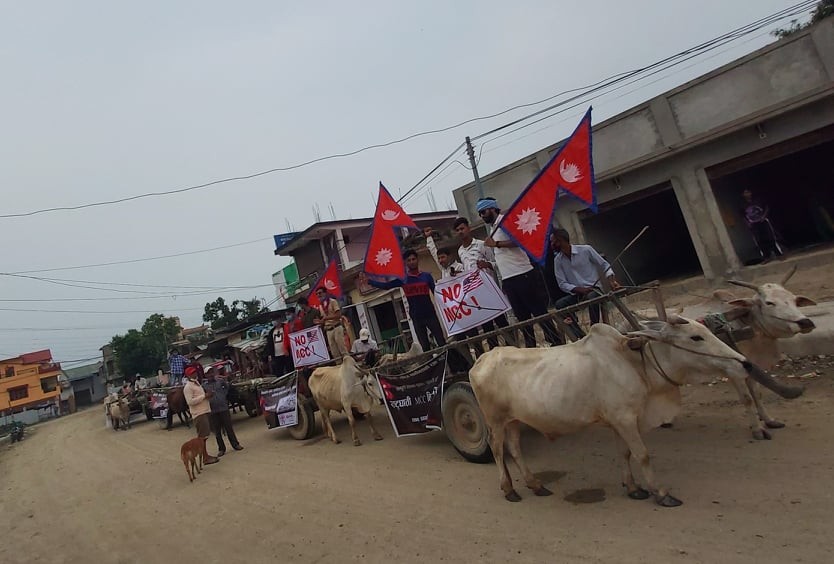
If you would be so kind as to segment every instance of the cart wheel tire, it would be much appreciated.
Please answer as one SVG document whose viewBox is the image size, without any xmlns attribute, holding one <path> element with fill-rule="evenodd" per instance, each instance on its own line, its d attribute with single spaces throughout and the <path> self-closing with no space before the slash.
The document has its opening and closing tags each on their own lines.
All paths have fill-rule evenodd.
<svg viewBox="0 0 834 564">
<path fill-rule="evenodd" d="M 461 456 L 469 462 L 478 463 L 487 463 L 493 461 L 493 456 L 489 443 L 487 426 L 470 384 L 466 382 L 457 382 L 448 387 L 443 393 L 442 406 L 443 427 L 450 441 Z"/>
<path fill-rule="evenodd" d="M 144 411 L 147 421 L 152 421 L 153 419 L 152 413 L 151 413 L 150 409 L 145 409 Z"/>
<path fill-rule="evenodd" d="M 291 436 L 297 440 L 305 440 L 309 439 L 315 434 L 316 428 L 315 416 L 311 402 L 305 398 L 299 396 L 298 405 L 298 423 L 288 428 Z"/>
</svg>

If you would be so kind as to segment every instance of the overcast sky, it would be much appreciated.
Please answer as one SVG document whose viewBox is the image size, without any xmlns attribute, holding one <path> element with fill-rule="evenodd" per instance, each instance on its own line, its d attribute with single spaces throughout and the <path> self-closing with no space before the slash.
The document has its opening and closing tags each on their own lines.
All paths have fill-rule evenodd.
<svg viewBox="0 0 834 564">
<path fill-rule="evenodd" d="M 80 204 L 178 188 L 296 163 L 440 127 L 535 100 L 648 64 L 796 3 L 784 0 L 683 0 L 579 1 L 243 2 L 147 0 L 143 2 L 80 1 L 0 2 L 0 93 L 1 215 Z M 110 286 L 118 292 L 69 287 L 0 275 L 0 355 L 6 357 L 49 347 L 58 361 L 90 358 L 115 334 L 140 325 L 151 312 L 179 315 L 185 326 L 199 325 L 204 304 L 221 294 L 227 299 L 274 298 L 270 275 L 288 263 L 273 254 L 272 234 L 307 228 L 313 221 L 311 204 L 318 203 L 326 220 L 331 202 L 339 218 L 372 216 L 377 183 L 381 179 L 396 196 L 408 189 L 462 141 L 531 111 L 522 111 L 382 149 L 285 172 L 184 193 L 74 211 L 1 219 L 2 256 L 0 271 L 10 273 L 145 258 L 250 242 L 233 248 L 169 259 L 30 274 L 58 279 L 153 285 L 157 287 Z M 765 31 L 593 102 L 596 123 L 774 40 Z M 567 136 L 584 111 L 582 107 L 485 145 L 479 167 L 483 175 Z M 456 164 L 430 185 L 440 209 L 450 206 L 452 190 L 471 180 L 471 172 Z M 265 287 L 184 296 L 182 287 L 257 286 Z M 424 192 L 404 205 L 408 213 L 430 210 Z M 155 297 L 123 291 L 159 292 Z"/>
</svg>

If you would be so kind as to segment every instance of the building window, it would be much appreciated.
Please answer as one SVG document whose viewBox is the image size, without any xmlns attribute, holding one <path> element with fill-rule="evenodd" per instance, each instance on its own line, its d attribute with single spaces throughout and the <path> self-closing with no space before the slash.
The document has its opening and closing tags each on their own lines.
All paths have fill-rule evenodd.
<svg viewBox="0 0 834 564">
<path fill-rule="evenodd" d="M 28 386 L 21 386 L 17 387 L 8 389 L 9 397 L 10 401 L 17 401 L 28 397 Z"/>
<path fill-rule="evenodd" d="M 5 370 L 5 376 L 8 377 L 14 377 L 15 375 L 15 371 L 14 366 L 7 366 Z"/>
<path fill-rule="evenodd" d="M 42 390 L 44 393 L 48 393 L 53 392 L 57 389 L 58 385 L 58 380 L 57 376 L 53 376 L 55 377 L 44 378 L 40 380 Z"/>
</svg>

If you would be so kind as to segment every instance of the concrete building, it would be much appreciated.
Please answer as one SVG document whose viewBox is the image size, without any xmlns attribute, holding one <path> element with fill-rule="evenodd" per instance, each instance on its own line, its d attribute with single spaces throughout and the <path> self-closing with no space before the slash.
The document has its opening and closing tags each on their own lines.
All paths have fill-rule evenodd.
<svg viewBox="0 0 834 564">
<path fill-rule="evenodd" d="M 60 395 L 61 391 L 58 380 L 61 370 L 60 364 L 53 362 L 50 349 L 22 354 L 16 357 L 0 360 L 0 413 L 7 415 L 20 414 L 19 420 L 29 423 L 58 414 L 60 407 Z"/>
<path fill-rule="evenodd" d="M 743 273 L 746 267 L 762 260 L 743 218 L 741 192 L 745 187 L 770 205 L 772 221 L 791 251 L 800 251 L 834 240 L 834 173 L 829 160 L 834 153 L 834 17 L 774 43 L 594 126 L 593 150 L 600 212 L 595 215 L 571 198 L 562 198 L 556 212 L 556 222 L 570 231 L 577 242 L 589 242 L 611 258 L 645 225 L 650 225 L 648 233 L 614 268 L 637 283 L 655 279 L 671 279 L 702 275 L 711 281 Z M 558 142 L 483 177 L 484 193 L 496 197 L 505 210 L 562 145 Z M 473 183 L 453 191 L 459 212 L 476 222 L 477 189 Z"/>
<path fill-rule="evenodd" d="M 106 395 L 107 391 L 105 382 L 103 377 L 100 373 L 102 368 L 102 363 L 98 362 L 90 364 L 62 370 L 74 394 L 74 403 L 76 407 L 81 407 L 98 403 L 102 401 Z"/>
<path fill-rule="evenodd" d="M 377 342 L 392 341 L 404 335 L 409 341 L 412 329 L 401 290 L 381 291 L 369 286 L 360 286 L 356 280 L 362 266 L 370 237 L 372 218 L 363 219 L 319 222 L 288 239 L 282 239 L 283 245 L 274 250 L 276 255 L 293 257 L 296 269 L 295 282 L 282 288 L 287 305 L 292 305 L 302 296 L 306 296 L 326 267 L 331 257 L 335 255 L 338 261 L 341 283 L 346 296 L 342 311 L 348 319 L 354 333 L 358 333 L 360 327 L 368 327 Z M 457 211 L 442 211 L 410 215 L 419 228 L 432 227 L 437 234 L 446 239 L 438 241 L 438 246 L 442 247 L 451 241 L 451 229 L 453 221 L 457 216 Z M 403 246 L 417 249 L 421 269 L 437 278 L 440 272 L 426 249 L 422 235 L 413 231 L 403 242 Z M 402 341 L 398 341 L 398 346 L 402 347 Z"/>
</svg>

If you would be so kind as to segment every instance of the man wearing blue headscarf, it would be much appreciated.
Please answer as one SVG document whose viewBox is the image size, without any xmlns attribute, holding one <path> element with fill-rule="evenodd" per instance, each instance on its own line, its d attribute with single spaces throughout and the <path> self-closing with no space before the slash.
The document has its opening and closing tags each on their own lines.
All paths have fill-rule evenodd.
<svg viewBox="0 0 834 564">
<path fill-rule="evenodd" d="M 534 269 L 526 253 L 514 243 L 502 228 L 494 229 L 484 242 L 489 247 L 494 248 L 495 260 L 502 279 L 502 287 L 519 322 L 547 313 L 546 298 L 542 296 L 540 290 L 544 282 Z M 488 197 L 478 200 L 476 208 L 479 215 L 488 226 L 498 225 L 503 216 L 495 198 Z M 541 325 L 547 341 L 552 345 L 563 343 L 552 321 L 547 321 Z M 524 330 L 526 348 L 536 347 L 535 337 L 531 326 Z"/>
</svg>

